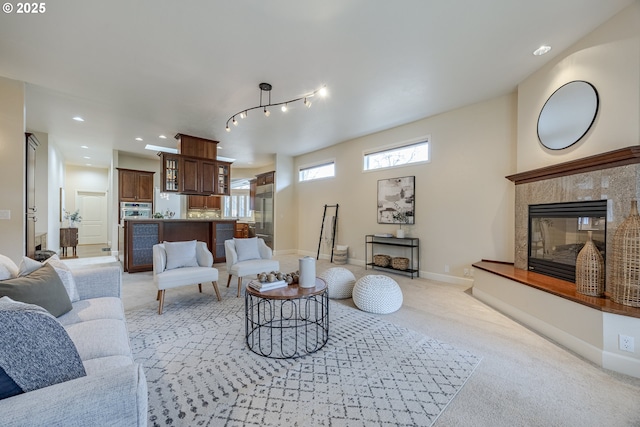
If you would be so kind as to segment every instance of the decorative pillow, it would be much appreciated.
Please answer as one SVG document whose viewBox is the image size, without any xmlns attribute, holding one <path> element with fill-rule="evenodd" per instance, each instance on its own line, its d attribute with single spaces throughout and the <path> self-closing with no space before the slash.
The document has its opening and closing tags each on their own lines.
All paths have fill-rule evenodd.
<svg viewBox="0 0 640 427">
<path fill-rule="evenodd" d="M 72 309 L 70 298 L 59 276 L 51 265 L 45 265 L 26 276 L 0 281 L 0 297 L 7 296 L 16 301 L 37 305 L 45 309 L 54 316 L 58 317 Z"/>
<path fill-rule="evenodd" d="M 242 261 L 254 259 L 261 259 L 260 253 L 258 249 L 258 240 L 257 236 L 252 238 L 242 238 L 240 239 L 234 238 L 235 249 L 238 256 L 238 261 Z"/>
<path fill-rule="evenodd" d="M 29 274 L 42 267 L 43 264 L 40 262 L 25 256 L 24 255 L 20 264 L 18 276 L 21 277 L 25 276 Z"/>
<path fill-rule="evenodd" d="M 0 342 L 4 343 L 0 348 L 0 399 L 74 379 L 86 375 L 82 361 L 73 342 L 61 324 L 41 307 L 14 301 L 6 296 L 0 299 L 0 336 Z"/>
<path fill-rule="evenodd" d="M 180 242 L 164 242 L 164 246 L 165 248 L 167 261 L 166 262 L 166 270 L 184 267 L 197 267 L 198 265 L 196 254 L 196 240 Z"/>
<path fill-rule="evenodd" d="M 4 255 L 0 255 L 0 280 L 4 280 L 17 277 L 18 276 L 19 268 L 11 259 Z"/>
<path fill-rule="evenodd" d="M 75 280 L 71 271 L 67 264 L 60 260 L 57 254 L 51 257 L 44 262 L 44 264 L 48 264 L 52 266 L 60 278 L 72 303 L 80 300 L 79 292 L 78 292 Z"/>
</svg>

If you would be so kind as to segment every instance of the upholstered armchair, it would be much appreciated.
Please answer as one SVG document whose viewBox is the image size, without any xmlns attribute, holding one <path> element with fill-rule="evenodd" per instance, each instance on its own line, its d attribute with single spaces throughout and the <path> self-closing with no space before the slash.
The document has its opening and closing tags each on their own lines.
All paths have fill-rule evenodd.
<svg viewBox="0 0 640 427">
<path fill-rule="evenodd" d="M 162 314 L 166 289 L 189 285 L 198 284 L 199 292 L 202 292 L 202 282 L 212 282 L 218 301 L 221 299 L 217 283 L 218 277 L 218 270 L 212 267 L 213 263 L 213 256 L 204 242 L 198 242 L 194 241 L 184 242 L 166 242 L 153 246 L 153 278 L 158 290 L 157 299 L 159 303 L 158 313 Z"/>
<path fill-rule="evenodd" d="M 225 252 L 228 276 L 227 288 L 230 284 L 233 275 L 238 277 L 238 291 L 237 296 L 240 297 L 244 276 L 253 275 L 263 272 L 278 271 L 280 267 L 278 260 L 272 260 L 272 250 L 267 246 L 262 238 L 236 238 L 225 241 Z"/>
</svg>

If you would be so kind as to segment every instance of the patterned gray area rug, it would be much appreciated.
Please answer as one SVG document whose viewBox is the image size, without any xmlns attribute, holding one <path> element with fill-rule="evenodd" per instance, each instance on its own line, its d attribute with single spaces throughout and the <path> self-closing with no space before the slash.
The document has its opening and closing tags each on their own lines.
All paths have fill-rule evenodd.
<svg viewBox="0 0 640 427">
<path fill-rule="evenodd" d="M 201 293 L 165 307 L 164 315 L 158 316 L 155 305 L 128 311 L 126 315 L 134 356 L 145 368 L 149 391 L 149 420 L 151 426 L 375 426 L 430 426 L 463 386 L 480 361 L 478 357 L 466 351 L 390 323 L 383 318 L 330 301 L 330 337 L 325 347 L 316 353 L 295 359 L 276 360 L 258 356 L 248 349 L 244 340 L 244 298 L 228 298 L 219 303 Z"/>
</svg>

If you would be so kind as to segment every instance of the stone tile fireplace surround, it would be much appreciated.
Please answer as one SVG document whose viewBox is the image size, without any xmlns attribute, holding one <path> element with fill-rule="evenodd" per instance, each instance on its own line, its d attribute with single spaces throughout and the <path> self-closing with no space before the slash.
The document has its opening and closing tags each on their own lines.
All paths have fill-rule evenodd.
<svg viewBox="0 0 640 427">
<path fill-rule="evenodd" d="M 640 145 L 628 148 L 519 174 L 508 176 L 516 185 L 515 200 L 515 249 L 514 264 L 516 268 L 527 270 L 528 266 L 528 205 L 608 199 L 606 252 L 610 253 L 611 246 L 616 230 L 630 212 L 631 200 L 640 198 Z M 610 292 L 611 263 L 606 264 L 606 274 L 607 292 Z"/>
<path fill-rule="evenodd" d="M 472 293 L 475 297 L 600 366 L 618 372 L 640 378 L 640 351 L 624 352 L 619 347 L 619 335 L 623 334 L 634 338 L 637 345 L 640 341 L 640 309 L 615 303 L 607 297 L 601 298 L 578 294 L 573 284 L 533 272 L 528 271 L 528 205 L 607 199 L 607 228 L 606 251 L 610 253 L 615 232 L 630 212 L 632 199 L 640 199 L 640 146 L 633 146 L 598 155 L 513 175 L 506 177 L 516 184 L 515 201 L 515 255 L 513 264 L 494 261 L 483 261 L 473 264 L 476 269 Z M 607 295 L 611 286 L 611 265 L 606 265 Z"/>
</svg>

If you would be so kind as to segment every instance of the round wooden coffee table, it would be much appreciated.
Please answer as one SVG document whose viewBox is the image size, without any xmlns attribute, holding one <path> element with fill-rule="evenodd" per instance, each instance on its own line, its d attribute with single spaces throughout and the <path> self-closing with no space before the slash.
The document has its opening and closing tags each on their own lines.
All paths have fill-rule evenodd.
<svg viewBox="0 0 640 427">
<path fill-rule="evenodd" d="M 250 350 L 259 355 L 276 359 L 295 358 L 316 352 L 324 346 L 328 340 L 329 332 L 329 306 L 328 289 L 325 281 L 316 277 L 316 285 L 312 288 L 301 288 L 297 285 L 292 285 L 268 291 L 261 292 L 247 286 L 245 294 L 245 321 L 246 342 Z"/>
</svg>

